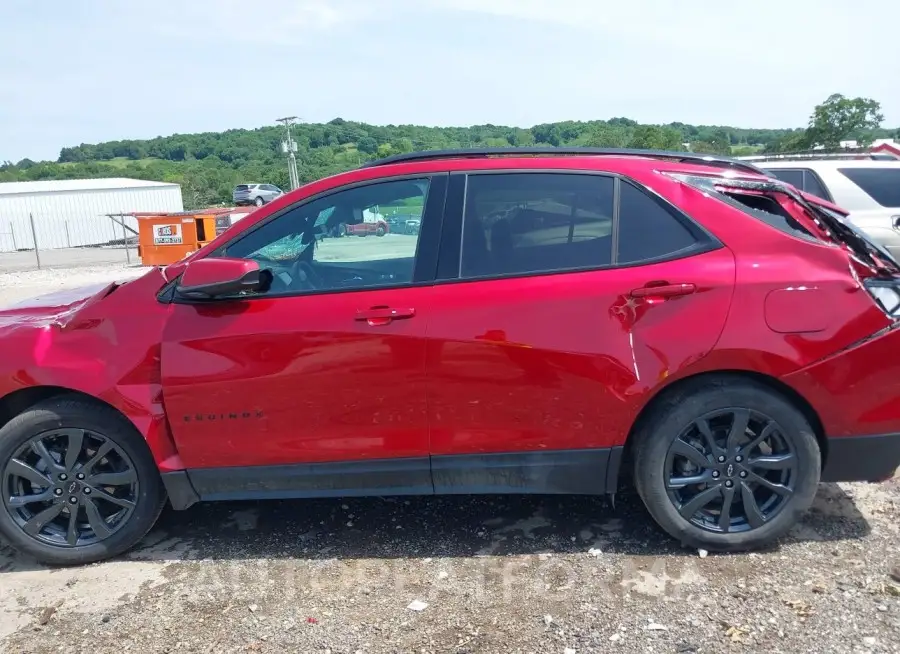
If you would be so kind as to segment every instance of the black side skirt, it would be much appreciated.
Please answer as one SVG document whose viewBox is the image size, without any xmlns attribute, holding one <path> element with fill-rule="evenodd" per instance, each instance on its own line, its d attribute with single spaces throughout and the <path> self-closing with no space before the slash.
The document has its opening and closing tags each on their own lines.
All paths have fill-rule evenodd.
<svg viewBox="0 0 900 654">
<path fill-rule="evenodd" d="M 163 479 L 174 508 L 183 510 L 197 501 L 367 496 L 451 494 L 602 494 L 615 492 L 621 458 L 622 447 L 558 451 L 420 457 L 371 461 L 199 469 L 164 474 Z"/>
<path fill-rule="evenodd" d="M 432 471 L 435 494 L 602 494 L 607 492 L 606 483 L 610 449 L 590 449 L 543 452 L 481 454 L 477 455 L 449 455 L 432 457 Z"/>
<path fill-rule="evenodd" d="M 827 455 L 821 478 L 822 482 L 881 481 L 892 477 L 900 464 L 900 434 L 884 434 L 886 435 L 856 436 L 827 439 Z"/>
</svg>

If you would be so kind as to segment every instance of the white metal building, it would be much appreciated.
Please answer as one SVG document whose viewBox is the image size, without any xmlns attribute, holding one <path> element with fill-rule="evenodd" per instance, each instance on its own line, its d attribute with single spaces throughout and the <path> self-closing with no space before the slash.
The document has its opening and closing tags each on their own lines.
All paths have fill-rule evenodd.
<svg viewBox="0 0 900 654">
<path fill-rule="evenodd" d="M 34 248 L 31 215 L 40 250 L 119 243 L 126 237 L 133 238 L 133 233 L 123 234 L 123 227 L 109 218 L 108 214 L 128 214 L 134 212 L 183 212 L 181 189 L 179 184 L 121 178 L 109 178 L 0 183 L 0 253 Z M 136 230 L 136 219 L 127 215 L 124 222 Z"/>
</svg>

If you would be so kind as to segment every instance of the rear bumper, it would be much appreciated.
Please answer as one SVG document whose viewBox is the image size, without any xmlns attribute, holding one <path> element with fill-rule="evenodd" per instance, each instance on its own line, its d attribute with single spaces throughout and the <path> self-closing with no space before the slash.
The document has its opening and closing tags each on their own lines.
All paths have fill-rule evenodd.
<svg viewBox="0 0 900 654">
<path fill-rule="evenodd" d="M 892 477 L 900 466 L 900 433 L 868 436 L 852 436 L 828 439 L 826 463 L 822 472 L 821 481 L 825 482 L 850 481 L 881 481 Z"/>
</svg>

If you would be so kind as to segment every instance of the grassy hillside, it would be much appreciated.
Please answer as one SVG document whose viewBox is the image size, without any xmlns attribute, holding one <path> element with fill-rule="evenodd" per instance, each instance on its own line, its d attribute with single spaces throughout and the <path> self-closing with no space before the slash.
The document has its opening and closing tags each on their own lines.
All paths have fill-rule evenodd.
<svg viewBox="0 0 900 654">
<path fill-rule="evenodd" d="M 325 124 L 304 124 L 294 127 L 294 137 L 298 145 L 297 160 L 302 183 L 356 167 L 367 160 L 417 150 L 474 147 L 545 146 L 576 145 L 603 147 L 625 147 L 682 150 L 687 142 L 692 151 L 717 154 L 745 154 L 778 148 L 779 143 L 797 134 L 800 130 L 776 130 L 690 125 L 675 122 L 665 126 L 641 125 L 625 117 L 604 121 L 544 123 L 527 129 L 492 125 L 440 128 L 409 125 L 377 126 L 335 119 Z M 245 182 L 267 182 L 288 188 L 287 166 L 280 147 L 284 132 L 280 127 L 264 127 L 250 130 L 236 129 L 218 133 L 178 134 L 146 140 L 124 140 L 62 148 L 57 162 L 10 161 L 0 166 L 0 182 L 97 177 L 128 177 L 181 183 L 186 207 L 196 207 L 229 202 L 234 184 Z M 889 136 L 890 130 L 876 130 L 876 136 Z"/>
</svg>

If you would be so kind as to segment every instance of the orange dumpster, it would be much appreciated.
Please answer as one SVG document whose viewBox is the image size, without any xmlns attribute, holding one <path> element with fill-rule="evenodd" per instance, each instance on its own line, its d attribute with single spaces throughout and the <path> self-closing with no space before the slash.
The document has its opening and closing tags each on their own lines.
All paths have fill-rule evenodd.
<svg viewBox="0 0 900 654">
<path fill-rule="evenodd" d="M 138 213 L 132 214 L 137 219 L 139 236 L 138 254 L 144 266 L 166 265 L 176 262 L 202 247 L 231 226 L 235 210 L 228 208 L 218 208 L 189 212 L 167 213 Z"/>
</svg>

